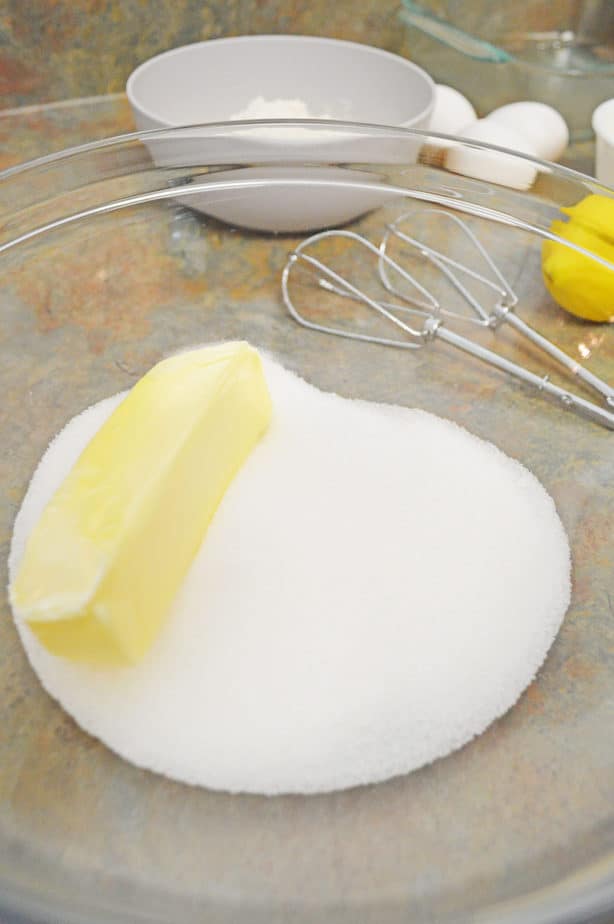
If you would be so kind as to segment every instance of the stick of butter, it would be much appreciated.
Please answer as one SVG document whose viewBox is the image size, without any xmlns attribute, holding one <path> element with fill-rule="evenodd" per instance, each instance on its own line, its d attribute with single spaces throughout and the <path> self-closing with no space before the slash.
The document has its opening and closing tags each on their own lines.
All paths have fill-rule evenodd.
<svg viewBox="0 0 614 924">
<path fill-rule="evenodd" d="M 259 354 L 245 342 L 233 342 L 198 349 L 168 358 L 151 369 L 133 388 L 87 446 L 43 512 L 28 541 L 16 577 L 9 590 L 12 603 L 42 643 L 52 654 L 95 664 L 134 663 L 144 655 L 158 633 L 177 590 L 199 548 L 225 491 L 268 425 L 271 417 L 271 402 Z"/>
</svg>

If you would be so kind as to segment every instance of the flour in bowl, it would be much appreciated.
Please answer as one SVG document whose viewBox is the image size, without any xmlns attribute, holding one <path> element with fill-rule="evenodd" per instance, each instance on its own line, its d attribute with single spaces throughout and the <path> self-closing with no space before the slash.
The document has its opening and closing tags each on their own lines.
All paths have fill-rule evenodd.
<svg viewBox="0 0 614 924">
<path fill-rule="evenodd" d="M 307 104 L 300 98 L 280 98 L 268 99 L 262 96 L 256 96 L 243 109 L 229 116 L 231 121 L 246 120 L 291 119 L 329 119 L 333 118 L 328 112 L 317 114 L 310 111 Z"/>
</svg>

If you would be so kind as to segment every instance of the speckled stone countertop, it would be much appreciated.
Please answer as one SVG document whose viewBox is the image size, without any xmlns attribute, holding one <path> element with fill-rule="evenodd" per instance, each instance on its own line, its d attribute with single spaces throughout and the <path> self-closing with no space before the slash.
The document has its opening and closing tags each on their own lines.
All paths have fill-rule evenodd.
<svg viewBox="0 0 614 924">
<path fill-rule="evenodd" d="M 207 2 L 200 0 L 148 0 L 53 0 L 6 0 L 0 13 L 0 98 L 4 106 L 22 105 L 35 101 L 46 101 L 121 91 L 130 72 L 136 65 L 155 54 L 172 47 L 201 40 L 243 34 L 285 33 L 323 35 L 374 44 L 398 52 L 406 51 L 407 30 L 399 27 L 398 15 L 399 4 L 393 0 L 343 0 L 332 4 L 326 0 L 312 0 L 308 4 L 297 0 L 231 0 Z"/>
<path fill-rule="evenodd" d="M 50 153 L 94 140 L 134 131 L 134 123 L 128 102 L 123 92 L 107 96 L 82 99 L 74 99 L 48 104 L 39 104 L 0 111 L 0 169 Z"/>
</svg>

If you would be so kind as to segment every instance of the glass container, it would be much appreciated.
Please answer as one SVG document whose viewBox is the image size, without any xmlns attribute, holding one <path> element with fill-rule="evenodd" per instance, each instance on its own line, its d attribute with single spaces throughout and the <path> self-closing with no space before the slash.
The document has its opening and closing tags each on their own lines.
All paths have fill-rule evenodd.
<svg viewBox="0 0 614 924">
<path fill-rule="evenodd" d="M 536 100 L 549 104 L 560 111 L 568 123 L 572 139 L 578 141 L 591 137 L 591 114 L 598 104 L 612 96 L 614 81 L 614 6 L 607 0 L 526 0 L 522 4 L 509 0 L 479 0 L 470 4 L 446 0 L 403 0 L 402 20 L 410 27 L 410 51 L 412 60 L 424 67 L 437 82 L 452 85 L 466 95 L 482 116 L 501 105 L 518 100 Z"/>
<path fill-rule="evenodd" d="M 288 255 L 309 232 L 338 220 L 377 243 L 388 225 L 406 213 L 440 251 L 470 259 L 452 228 L 425 208 L 460 217 L 477 235 L 518 295 L 517 314 L 602 379 L 613 373 L 614 337 L 610 324 L 590 324 L 560 310 L 545 289 L 541 271 L 541 249 L 560 210 L 596 193 L 610 200 L 614 192 L 575 172 L 475 144 L 464 145 L 468 153 L 509 158 L 533 172 L 529 190 L 522 191 L 447 171 L 434 152 L 450 140 L 407 130 L 346 124 L 284 122 L 201 126 L 123 136 L 39 159 L 0 174 L 1 520 L 1 584 L 5 589 L 12 522 L 35 466 L 49 441 L 71 416 L 101 398 L 127 388 L 165 353 L 206 341 L 245 337 L 318 386 L 351 397 L 419 407 L 451 419 L 529 466 L 554 498 L 569 536 L 574 558 L 574 597 L 563 627 L 538 677 L 513 709 L 478 738 L 444 760 L 383 784 L 319 796 L 246 797 L 187 787 L 128 765 L 80 729 L 41 688 L 21 649 L 4 589 L 0 601 L 0 918 L 9 922 L 264 922 L 348 924 L 462 921 L 537 924 L 587 921 L 614 910 L 614 785 L 612 600 L 614 436 L 611 431 L 509 375 L 439 341 L 413 352 L 326 335 L 299 326 L 284 309 L 279 280 Z M 514 362 L 595 402 L 599 400 L 508 325 L 497 329 L 460 324 L 460 330 Z M 358 284 L 377 287 L 376 274 L 344 248 L 332 246 L 326 256 Z M 324 320 L 338 324 L 362 321 L 362 306 L 334 297 Z M 324 317 L 317 286 L 303 308 Z M 459 294 L 442 282 L 442 303 L 448 307 Z"/>
</svg>

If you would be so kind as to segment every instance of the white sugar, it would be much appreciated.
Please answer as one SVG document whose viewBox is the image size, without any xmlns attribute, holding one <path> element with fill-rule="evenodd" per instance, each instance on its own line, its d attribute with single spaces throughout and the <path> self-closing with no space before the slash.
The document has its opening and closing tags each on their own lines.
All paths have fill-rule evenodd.
<svg viewBox="0 0 614 924">
<path fill-rule="evenodd" d="M 95 670 L 50 656 L 16 618 L 26 651 L 45 688 L 86 729 L 128 760 L 179 780 L 219 789 L 265 793 L 326 791 L 380 780 L 410 771 L 463 745 L 513 705 L 538 670 L 562 621 L 570 596 L 570 561 L 567 540 L 551 499 L 534 477 L 518 463 L 454 425 L 419 411 L 350 401 L 319 391 L 268 360 L 266 370 L 275 406 L 274 424 L 228 490 L 163 632 L 144 661 L 134 668 Z M 45 504 L 91 436 L 118 403 L 119 396 L 95 405 L 71 421 L 49 448 L 34 477 L 16 522 L 9 571 L 14 572 L 27 536 Z"/>
</svg>

